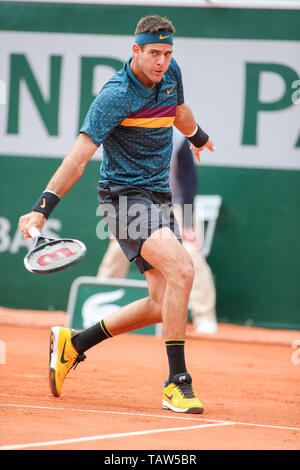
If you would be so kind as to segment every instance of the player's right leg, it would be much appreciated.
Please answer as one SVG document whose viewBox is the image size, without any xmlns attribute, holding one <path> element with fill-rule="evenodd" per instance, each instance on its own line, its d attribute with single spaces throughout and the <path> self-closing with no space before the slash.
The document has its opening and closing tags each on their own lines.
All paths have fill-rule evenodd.
<svg viewBox="0 0 300 470">
<path fill-rule="evenodd" d="M 162 301 L 162 315 L 164 326 L 164 334 L 166 339 L 181 339 L 185 337 L 188 306 L 189 298 L 193 283 L 194 275 L 193 261 L 187 252 L 171 230 L 167 227 L 163 227 L 150 235 L 148 239 L 143 244 L 141 251 L 141 256 L 158 271 L 161 273 L 165 281 L 165 288 L 164 297 Z"/>
<path fill-rule="evenodd" d="M 192 387 L 192 378 L 186 368 L 184 348 L 185 344 L 185 332 L 189 297 L 193 281 L 193 264 L 191 258 L 181 245 L 172 231 L 165 227 L 150 236 L 144 243 L 141 251 L 142 257 L 156 269 L 164 279 L 165 287 L 161 305 L 163 324 L 163 328 L 169 365 L 169 377 L 164 384 L 162 402 L 163 408 L 182 413 L 203 413 L 203 406 Z M 151 283 L 151 270 L 146 280 Z"/>
</svg>

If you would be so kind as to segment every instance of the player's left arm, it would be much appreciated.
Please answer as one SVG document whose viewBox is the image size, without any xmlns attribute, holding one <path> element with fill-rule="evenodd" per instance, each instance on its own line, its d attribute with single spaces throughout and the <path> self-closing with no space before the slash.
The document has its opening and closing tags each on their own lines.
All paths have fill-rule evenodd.
<svg viewBox="0 0 300 470">
<path fill-rule="evenodd" d="M 177 105 L 175 121 L 174 122 L 175 127 L 188 138 L 191 142 L 191 147 L 198 161 L 200 161 L 200 152 L 206 148 L 211 151 L 215 150 L 214 144 L 207 134 L 200 128 L 196 122 L 193 114 L 189 106 L 185 103 L 181 104 L 182 105 Z"/>
</svg>

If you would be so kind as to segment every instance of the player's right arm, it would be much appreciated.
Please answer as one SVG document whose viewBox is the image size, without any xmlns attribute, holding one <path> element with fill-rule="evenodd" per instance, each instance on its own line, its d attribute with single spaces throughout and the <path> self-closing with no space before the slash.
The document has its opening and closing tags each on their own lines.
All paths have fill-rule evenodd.
<svg viewBox="0 0 300 470">
<path fill-rule="evenodd" d="M 71 151 L 64 159 L 50 180 L 45 190 L 51 191 L 61 198 L 69 191 L 84 172 L 86 165 L 96 151 L 97 146 L 87 134 L 81 133 L 78 137 Z M 45 215 L 41 212 L 31 211 L 31 212 L 20 217 L 19 222 L 19 228 L 24 234 L 25 238 L 29 238 L 29 229 L 34 226 L 38 228 L 40 232 L 47 219 Z"/>
<path fill-rule="evenodd" d="M 71 151 L 64 159 L 59 167 L 50 180 L 46 189 L 54 192 L 61 198 L 69 191 L 79 178 L 83 175 L 86 165 L 93 155 L 98 147 L 96 145 L 87 134 L 81 133 L 78 137 Z"/>
</svg>

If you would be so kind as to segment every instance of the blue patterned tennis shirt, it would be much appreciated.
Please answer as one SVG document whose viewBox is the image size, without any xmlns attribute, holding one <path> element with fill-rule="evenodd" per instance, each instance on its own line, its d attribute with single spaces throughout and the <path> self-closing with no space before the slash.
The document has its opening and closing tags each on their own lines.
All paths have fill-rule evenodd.
<svg viewBox="0 0 300 470">
<path fill-rule="evenodd" d="M 176 114 L 176 106 L 184 103 L 182 79 L 180 69 L 173 57 L 167 71 L 153 90 L 146 87 L 136 78 L 130 67 L 131 58 L 125 63 L 123 68 L 118 72 L 107 82 L 91 105 L 80 131 L 86 133 L 98 147 L 103 144 L 103 159 L 100 170 L 102 183 L 134 185 L 141 186 L 152 191 L 169 192 L 169 170 L 172 151 L 172 128 Z"/>
</svg>

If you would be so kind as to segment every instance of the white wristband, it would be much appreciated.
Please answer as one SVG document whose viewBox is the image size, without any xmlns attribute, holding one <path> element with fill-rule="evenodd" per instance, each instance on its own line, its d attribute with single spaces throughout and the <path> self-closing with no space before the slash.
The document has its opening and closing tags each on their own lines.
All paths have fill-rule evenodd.
<svg viewBox="0 0 300 470">
<path fill-rule="evenodd" d="M 196 133 L 198 129 L 198 125 L 196 123 L 196 127 L 193 133 L 189 135 L 186 135 L 187 138 L 193 137 Z"/>
<path fill-rule="evenodd" d="M 47 189 L 45 189 L 44 192 L 48 192 L 53 194 L 58 197 L 59 197 L 54 191 Z"/>
</svg>

